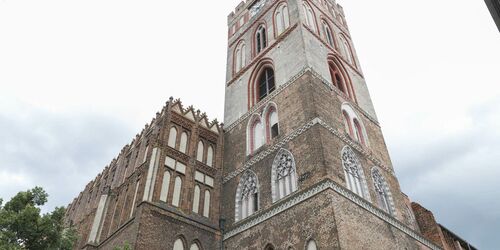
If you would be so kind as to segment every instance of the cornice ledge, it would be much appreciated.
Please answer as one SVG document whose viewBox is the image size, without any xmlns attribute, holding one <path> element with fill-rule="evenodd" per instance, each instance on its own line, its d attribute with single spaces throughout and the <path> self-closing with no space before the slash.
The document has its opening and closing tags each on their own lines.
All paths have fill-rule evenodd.
<svg viewBox="0 0 500 250">
<path fill-rule="evenodd" d="M 401 222 L 373 205 L 369 202 L 355 194 L 349 190 L 331 180 L 326 180 L 306 190 L 293 194 L 286 200 L 279 202 L 267 209 L 259 212 L 250 218 L 242 221 L 238 223 L 226 233 L 223 234 L 223 240 L 225 241 L 237 235 L 238 234 L 264 222 L 281 213 L 284 212 L 302 202 L 309 199 L 322 192 L 329 189 L 334 191 L 382 220 L 416 240 L 422 244 L 433 250 L 438 250 L 442 249 Z"/>
<path fill-rule="evenodd" d="M 244 164 L 242 167 L 235 170 L 227 175 L 223 179 L 223 185 L 254 165 L 259 162 L 272 153 L 280 149 L 287 143 L 300 135 L 308 130 L 315 125 L 319 124 L 340 139 L 345 143 L 355 149 L 359 153 L 371 161 L 376 165 L 393 176 L 395 176 L 394 171 L 386 166 L 378 159 L 371 153 L 362 148 L 359 144 L 355 142 L 350 138 L 342 134 L 332 126 L 329 125 L 325 122 L 319 117 L 317 117 L 303 125 L 286 136 L 278 142 L 269 148 L 259 153 L 246 162 Z"/>
</svg>

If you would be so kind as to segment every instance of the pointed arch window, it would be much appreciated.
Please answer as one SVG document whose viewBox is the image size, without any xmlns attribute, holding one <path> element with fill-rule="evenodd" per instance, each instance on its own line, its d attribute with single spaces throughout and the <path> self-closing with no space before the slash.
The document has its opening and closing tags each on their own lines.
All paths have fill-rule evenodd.
<svg viewBox="0 0 500 250">
<path fill-rule="evenodd" d="M 214 151 L 212 146 L 210 145 L 209 144 L 207 151 L 207 160 L 206 164 L 211 167 L 213 164 L 213 159 Z"/>
<path fill-rule="evenodd" d="M 340 36 L 342 51 L 342 55 L 343 53 L 344 57 L 348 62 L 350 64 L 355 66 L 351 48 L 349 44 L 343 35 Z"/>
<path fill-rule="evenodd" d="M 200 248 L 197 243 L 193 243 L 190 247 L 190 250 L 200 250 Z"/>
<path fill-rule="evenodd" d="M 359 143 L 364 146 L 369 146 L 368 144 L 367 135 L 364 127 L 363 124 L 352 107 L 347 103 L 342 104 L 342 112 L 344 120 L 345 128 L 346 132 L 348 133 L 350 137 Z"/>
<path fill-rule="evenodd" d="M 235 65 L 235 72 L 239 72 L 240 70 L 246 66 L 246 46 L 244 41 L 240 42 L 236 48 L 235 53 L 235 59 L 234 57 Z"/>
<path fill-rule="evenodd" d="M 275 138 L 279 135 L 279 128 L 278 113 L 275 106 L 273 105 L 268 108 L 266 116 L 266 137 L 269 141 Z"/>
<path fill-rule="evenodd" d="M 204 205 L 203 216 L 208 218 L 210 213 L 210 207 L 211 195 L 209 190 L 205 190 L 204 199 Z"/>
<path fill-rule="evenodd" d="M 305 17 L 306 25 L 316 32 L 317 31 L 316 26 L 315 17 L 313 11 L 309 5 L 307 3 L 303 2 L 303 8 L 305 15 Z"/>
<path fill-rule="evenodd" d="M 277 201 L 287 196 L 293 192 L 297 190 L 296 170 L 295 161 L 293 155 L 287 150 L 281 149 L 275 157 L 273 162 L 272 169 L 272 192 L 273 202 Z"/>
<path fill-rule="evenodd" d="M 333 85 L 343 93 L 347 96 L 350 97 L 349 91 L 347 91 L 347 88 L 346 83 L 343 76 L 341 72 L 337 66 L 333 61 L 330 61 L 329 64 L 329 68 Z"/>
<path fill-rule="evenodd" d="M 357 156 L 354 152 L 349 146 L 345 146 L 341 153 L 341 157 L 347 185 L 348 189 L 355 193 L 361 197 L 368 199 L 369 195 L 362 167 Z"/>
<path fill-rule="evenodd" d="M 275 83 L 274 70 L 270 67 L 266 67 L 261 73 L 259 77 L 258 78 L 258 101 L 260 101 L 270 94 L 272 92 L 275 90 Z"/>
<path fill-rule="evenodd" d="M 204 145 L 202 141 L 199 141 L 198 144 L 197 149 L 197 153 L 196 157 L 197 161 L 202 162 L 203 160 L 204 149 Z"/>
<path fill-rule="evenodd" d="M 168 146 L 174 148 L 175 148 L 176 144 L 177 130 L 175 127 L 171 127 L 170 132 L 169 130 Z"/>
<path fill-rule="evenodd" d="M 394 213 L 392 197 L 387 183 L 385 179 L 381 173 L 377 168 L 373 168 L 372 171 L 372 175 L 375 191 L 376 193 L 378 206 L 383 210 L 392 215 Z"/>
<path fill-rule="evenodd" d="M 323 30 L 326 40 L 330 47 L 334 48 L 335 47 L 333 38 L 333 34 L 329 26 L 325 20 L 322 20 Z"/>
<path fill-rule="evenodd" d="M 272 244 L 268 244 L 267 246 L 266 244 L 265 250 L 275 250 L 274 246 Z"/>
<path fill-rule="evenodd" d="M 181 200 L 181 199 L 182 180 L 180 176 L 177 176 L 175 180 L 173 196 L 172 203 L 173 206 L 178 207 L 179 207 Z"/>
<path fill-rule="evenodd" d="M 165 171 L 163 176 L 162 183 L 161 191 L 160 196 L 160 201 L 167 202 L 167 199 L 169 191 L 170 181 L 171 175 L 169 171 Z"/>
<path fill-rule="evenodd" d="M 193 197 L 193 204 L 192 211 L 195 213 L 199 213 L 199 209 L 200 195 L 200 187 L 197 185 L 195 185 Z"/>
<path fill-rule="evenodd" d="M 188 136 L 186 132 L 183 132 L 181 135 L 180 142 L 179 151 L 183 152 L 181 153 L 185 153 L 187 152 Z"/>
<path fill-rule="evenodd" d="M 287 4 L 283 3 L 276 9 L 275 17 L 276 29 L 277 35 L 279 35 L 284 31 L 290 26 L 289 16 Z"/>
<path fill-rule="evenodd" d="M 246 171 L 242 176 L 239 183 L 236 195 L 236 221 L 241 220 L 251 215 L 256 212 L 259 208 L 259 199 L 258 180 L 256 175 L 251 171 Z"/>
<path fill-rule="evenodd" d="M 259 54 L 263 49 L 267 47 L 267 40 L 266 27 L 263 25 L 262 25 L 258 27 L 255 37 L 255 43 L 256 53 Z"/>
<path fill-rule="evenodd" d="M 263 145 L 265 141 L 264 134 L 263 125 L 260 116 L 256 115 L 254 115 L 249 121 L 247 133 L 247 149 L 249 155 L 253 153 Z"/>
<path fill-rule="evenodd" d="M 179 238 L 174 242 L 173 250 L 183 250 L 185 249 L 183 240 Z"/>
</svg>

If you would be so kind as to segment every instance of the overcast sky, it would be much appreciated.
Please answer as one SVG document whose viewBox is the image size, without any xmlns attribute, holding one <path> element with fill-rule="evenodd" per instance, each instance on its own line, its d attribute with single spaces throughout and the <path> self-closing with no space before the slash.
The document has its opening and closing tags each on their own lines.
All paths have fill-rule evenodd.
<svg viewBox="0 0 500 250">
<path fill-rule="evenodd" d="M 50 195 L 46 211 L 56 206 L 66 206 L 98 174 L 162 107 L 169 97 L 173 96 L 208 113 L 209 117 L 223 119 L 227 34 L 227 16 L 239 2 L 234 0 L 218 1 L 93 0 L 79 1 L 57 0 L 0 0 L 0 197 L 7 199 L 19 191 L 38 185 L 44 187 Z M 390 0 L 367 1 L 339 0 L 344 7 L 352 35 L 403 191 L 416 201 L 433 211 L 439 222 L 471 242 L 480 249 L 494 249 L 499 246 L 500 218 L 500 35 L 483 1 L 431 0 L 412 1 Z"/>
</svg>

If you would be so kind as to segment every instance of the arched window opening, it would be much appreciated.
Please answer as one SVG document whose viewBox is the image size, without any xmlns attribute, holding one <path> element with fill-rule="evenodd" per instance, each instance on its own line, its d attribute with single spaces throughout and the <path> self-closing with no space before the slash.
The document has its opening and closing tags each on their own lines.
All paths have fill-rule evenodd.
<svg viewBox="0 0 500 250">
<path fill-rule="evenodd" d="M 383 210 L 392 215 L 393 213 L 392 207 L 391 204 L 391 198 L 392 200 L 390 193 L 389 188 L 385 179 L 378 169 L 374 168 L 372 171 L 372 176 L 376 193 L 378 206 Z"/>
<path fill-rule="evenodd" d="M 258 79 L 258 97 L 259 97 L 258 101 L 260 101 L 270 94 L 272 92 L 275 90 L 275 80 L 273 68 L 267 67 L 262 71 Z"/>
<path fill-rule="evenodd" d="M 342 36 L 340 36 L 341 44 L 342 48 L 342 52 L 345 58 L 348 62 L 349 64 L 354 65 L 354 59 L 352 54 L 350 45 L 349 44 L 346 39 Z"/>
<path fill-rule="evenodd" d="M 343 115 L 345 128 L 347 133 L 352 137 L 353 137 L 353 131 L 352 126 L 350 120 L 351 122 L 351 120 L 349 116 L 345 110 L 342 111 Z"/>
<path fill-rule="evenodd" d="M 171 127 L 170 132 L 169 130 L 168 146 L 174 148 L 175 148 L 176 144 L 177 129 L 175 127 Z"/>
<path fill-rule="evenodd" d="M 197 243 L 193 243 L 190 247 L 190 250 L 200 250 L 200 248 Z"/>
<path fill-rule="evenodd" d="M 303 3 L 303 8 L 305 13 L 306 19 L 306 25 L 312 29 L 312 30 L 316 32 L 316 25 L 314 16 L 313 11 L 309 5 L 304 2 Z"/>
<path fill-rule="evenodd" d="M 177 239 L 174 243 L 173 250 L 184 250 L 184 244 L 183 240 L 179 238 L 180 239 Z"/>
<path fill-rule="evenodd" d="M 343 166 L 345 174 L 347 186 L 351 191 L 360 196 L 366 199 L 368 198 L 368 194 L 366 186 L 366 183 L 361 165 L 357 156 L 352 149 L 348 145 L 342 150 L 341 157 Z"/>
<path fill-rule="evenodd" d="M 207 160 L 206 164 L 211 167 L 213 164 L 213 157 L 214 151 L 212 146 L 209 146 L 207 150 Z"/>
<path fill-rule="evenodd" d="M 236 220 L 240 220 L 245 218 L 251 215 L 256 212 L 259 208 L 258 203 L 258 180 L 256 175 L 250 171 L 245 172 L 240 180 L 238 187 L 236 201 L 237 211 L 236 215 Z"/>
<path fill-rule="evenodd" d="M 330 46 L 330 47 L 334 48 L 335 46 L 334 47 L 333 33 L 332 33 L 330 28 L 328 24 L 323 19 L 323 29 L 327 42 Z"/>
<path fill-rule="evenodd" d="M 202 162 L 203 160 L 204 149 L 204 145 L 202 141 L 199 141 L 198 144 L 197 149 L 197 153 L 196 157 L 197 161 Z"/>
<path fill-rule="evenodd" d="M 149 147 L 147 144 L 146 146 L 143 157 L 142 163 L 146 162 L 149 149 Z"/>
<path fill-rule="evenodd" d="M 200 187 L 197 185 L 195 185 L 193 197 L 193 204 L 192 211 L 195 213 L 199 213 L 199 209 L 200 195 Z"/>
<path fill-rule="evenodd" d="M 288 9 L 286 4 L 281 4 L 277 9 L 275 16 L 275 20 L 277 32 L 277 35 L 279 35 L 288 28 L 290 24 L 289 20 L 289 16 Z"/>
<path fill-rule="evenodd" d="M 272 139 L 276 138 L 279 134 L 279 127 L 278 118 L 278 114 L 275 108 L 273 106 L 272 109 L 271 107 L 267 116 L 268 125 L 267 129 L 268 133 L 267 138 Z"/>
<path fill-rule="evenodd" d="M 160 201 L 167 202 L 168 193 L 169 193 L 170 180 L 171 176 L 169 171 L 165 171 L 163 176 L 162 185 L 160 196 Z"/>
<path fill-rule="evenodd" d="M 257 30 L 255 39 L 256 49 L 257 54 L 261 52 L 263 49 L 267 47 L 267 40 L 266 29 L 264 25 L 261 25 Z"/>
<path fill-rule="evenodd" d="M 263 145 L 263 129 L 262 124 L 260 120 L 257 120 L 252 127 L 252 148 L 251 152 L 252 152 L 259 148 Z"/>
<path fill-rule="evenodd" d="M 307 248 L 305 249 L 310 250 L 316 250 L 318 249 L 315 241 L 314 240 L 310 240 L 307 244 Z"/>
<path fill-rule="evenodd" d="M 205 190 L 204 201 L 204 205 L 203 216 L 208 218 L 210 213 L 210 205 L 211 195 L 209 190 Z"/>
<path fill-rule="evenodd" d="M 338 68 L 333 62 L 329 62 L 329 68 L 332 80 L 332 82 L 336 88 L 340 90 L 341 92 L 350 97 L 349 93 L 346 89 L 346 84 Z"/>
<path fill-rule="evenodd" d="M 181 151 L 182 153 L 186 153 L 187 150 L 188 136 L 186 132 L 181 133 L 180 144 L 179 151 Z"/>
<path fill-rule="evenodd" d="M 353 124 L 354 122 L 356 140 L 363 145 L 367 145 L 365 143 L 365 141 L 362 128 L 358 120 L 357 119 L 353 119 Z"/>
<path fill-rule="evenodd" d="M 178 207 L 180 207 L 179 206 L 181 199 L 181 198 L 182 180 L 180 176 L 177 176 L 175 180 L 173 197 L 172 201 L 172 205 Z"/>
<path fill-rule="evenodd" d="M 296 168 L 294 158 L 292 154 L 287 150 L 281 149 L 275 157 L 273 162 L 272 169 L 272 192 L 273 202 L 281 199 L 287 196 L 293 192 L 297 190 L 296 175 Z"/>
<path fill-rule="evenodd" d="M 364 146 L 369 146 L 368 138 L 364 127 L 362 121 L 358 116 L 352 107 L 348 103 L 344 103 L 341 109 L 343 114 L 345 126 L 346 130 L 351 138 L 360 144 Z"/>
<path fill-rule="evenodd" d="M 244 42 L 242 42 L 237 46 L 235 54 L 235 72 L 239 72 L 242 68 L 246 66 L 246 46 Z"/>
</svg>

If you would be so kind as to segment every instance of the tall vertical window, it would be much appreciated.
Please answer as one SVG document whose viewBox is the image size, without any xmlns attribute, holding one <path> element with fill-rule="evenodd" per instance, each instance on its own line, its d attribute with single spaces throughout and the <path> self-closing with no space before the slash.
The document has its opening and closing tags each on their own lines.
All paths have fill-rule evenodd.
<svg viewBox="0 0 500 250">
<path fill-rule="evenodd" d="M 345 128 L 350 137 L 359 143 L 364 146 L 368 146 L 368 142 L 365 129 L 364 128 L 363 124 L 354 110 L 348 103 L 344 103 L 342 106 L 342 112 L 344 119 Z"/>
<path fill-rule="evenodd" d="M 200 187 L 197 185 L 195 185 L 193 199 L 193 206 L 192 211 L 195 213 L 199 213 L 199 209 L 200 193 Z"/>
<path fill-rule="evenodd" d="M 283 3 L 276 9 L 275 17 L 276 29 L 277 35 L 279 35 L 290 26 L 289 16 L 288 9 L 287 5 Z"/>
<path fill-rule="evenodd" d="M 203 216 L 208 218 L 210 213 L 210 205 L 211 197 L 210 192 L 209 190 L 205 190 L 204 201 L 204 205 Z"/>
<path fill-rule="evenodd" d="M 353 192 L 362 197 L 366 199 L 370 196 L 369 195 L 366 187 L 366 181 L 364 177 L 363 170 L 357 156 L 354 152 L 349 146 L 345 146 L 341 153 L 341 157 L 345 175 L 347 187 Z"/>
<path fill-rule="evenodd" d="M 339 69 L 333 62 L 329 62 L 329 68 L 332 80 L 333 85 L 343 93 L 348 96 L 349 96 L 349 91 L 348 93 L 347 88 L 345 82 Z"/>
<path fill-rule="evenodd" d="M 333 34 L 329 26 L 326 22 L 325 20 L 322 21 L 323 27 L 323 31 L 327 42 L 330 46 L 330 47 L 334 48 L 335 47 L 334 45 Z"/>
<path fill-rule="evenodd" d="M 239 72 L 246 64 L 246 46 L 244 42 L 240 42 L 236 48 L 235 53 L 235 59 L 234 57 L 235 65 L 235 72 Z"/>
<path fill-rule="evenodd" d="M 275 90 L 275 81 L 274 72 L 272 68 L 268 67 L 266 67 L 261 73 L 258 79 L 258 97 L 259 97 L 258 101 L 262 100 L 272 92 Z"/>
<path fill-rule="evenodd" d="M 167 199 L 169 191 L 170 181 L 171 175 L 169 171 L 165 171 L 163 177 L 161 190 L 160 197 L 160 201 L 167 202 Z"/>
<path fill-rule="evenodd" d="M 211 167 L 213 164 L 213 156 L 214 152 L 213 147 L 209 145 L 207 151 L 207 160 L 206 164 Z"/>
<path fill-rule="evenodd" d="M 180 176 L 177 176 L 175 179 L 174 189 L 172 201 L 172 205 L 178 207 L 179 207 L 181 199 L 181 198 L 182 180 Z"/>
<path fill-rule="evenodd" d="M 183 250 L 185 249 L 183 240 L 179 238 L 180 239 L 177 239 L 174 243 L 173 250 Z"/>
<path fill-rule="evenodd" d="M 305 13 L 306 25 L 314 31 L 317 32 L 315 19 L 313 11 L 309 5 L 307 3 L 303 2 L 303 9 Z"/>
<path fill-rule="evenodd" d="M 276 138 L 279 134 L 279 130 L 278 113 L 275 104 L 271 103 L 265 110 L 266 110 L 266 115 L 265 113 L 266 121 L 266 138 L 269 140 Z"/>
<path fill-rule="evenodd" d="M 142 163 L 146 162 L 149 149 L 149 147 L 147 144 L 146 146 L 143 157 Z"/>
<path fill-rule="evenodd" d="M 188 136 L 186 132 L 184 132 L 181 134 L 179 150 L 184 153 L 186 153 L 187 150 Z"/>
<path fill-rule="evenodd" d="M 202 162 L 203 160 L 204 149 L 204 145 L 202 141 L 199 141 L 198 144 L 197 148 L 197 152 L 196 157 L 197 161 Z"/>
<path fill-rule="evenodd" d="M 372 176 L 376 193 L 377 198 L 377 202 L 380 208 L 392 215 L 394 211 L 393 211 L 391 203 L 392 203 L 392 197 L 390 193 L 389 188 L 385 179 L 378 169 L 373 167 L 372 172 Z"/>
<path fill-rule="evenodd" d="M 236 195 L 236 220 L 240 220 L 245 218 L 251 215 L 258 210 L 258 183 L 257 176 L 252 171 L 246 171 L 242 176 L 239 183 Z"/>
<path fill-rule="evenodd" d="M 198 244 L 194 243 L 190 246 L 190 250 L 200 250 L 200 246 L 199 248 Z"/>
<path fill-rule="evenodd" d="M 343 35 L 341 35 L 339 36 L 341 41 L 342 53 L 344 56 L 344 57 L 349 63 L 350 64 L 354 65 L 354 61 L 350 46 L 346 39 L 345 39 Z"/>
<path fill-rule="evenodd" d="M 255 44 L 256 52 L 257 54 L 261 52 L 263 49 L 267 47 L 267 38 L 266 29 L 264 25 L 262 25 L 258 27 L 255 38 Z"/>
<path fill-rule="evenodd" d="M 174 127 L 172 127 L 169 132 L 168 145 L 170 147 L 175 148 L 176 144 L 177 133 L 177 129 Z"/>
<path fill-rule="evenodd" d="M 251 149 L 250 152 L 253 153 L 256 149 L 260 148 L 263 144 L 263 128 L 262 123 L 259 119 L 254 121 L 251 127 L 251 146 L 250 144 Z"/>
<path fill-rule="evenodd" d="M 287 196 L 293 192 L 297 190 L 296 176 L 296 170 L 294 158 L 292 154 L 287 150 L 281 149 L 275 157 L 273 162 L 272 169 L 272 197 L 274 202 L 283 198 Z"/>
</svg>

